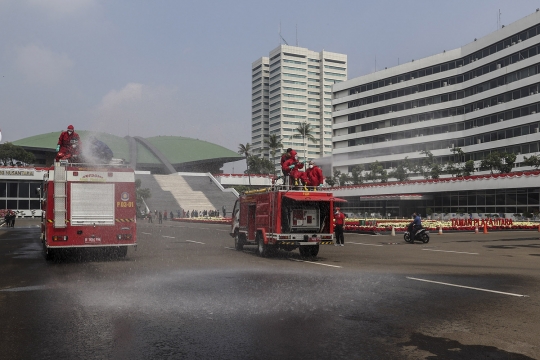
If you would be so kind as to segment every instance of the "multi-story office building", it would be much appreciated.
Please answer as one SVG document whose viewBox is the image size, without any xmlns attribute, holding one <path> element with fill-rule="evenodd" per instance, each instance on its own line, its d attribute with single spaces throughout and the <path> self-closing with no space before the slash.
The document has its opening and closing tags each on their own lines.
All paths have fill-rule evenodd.
<svg viewBox="0 0 540 360">
<path fill-rule="evenodd" d="M 523 157 L 539 152 L 540 138 L 540 11 L 456 49 L 363 76 L 333 86 L 333 168 L 348 173 L 353 166 L 360 164 L 365 166 L 377 161 L 388 170 L 394 169 L 405 157 L 414 162 L 419 162 L 426 157 L 419 151 L 428 150 L 443 165 L 452 159 L 451 147 L 459 147 L 466 153 L 464 161 L 474 160 L 477 169 L 481 160 L 494 151 L 518 154 L 515 170 L 528 169 L 522 166 Z"/>
<path fill-rule="evenodd" d="M 297 150 L 300 157 L 317 158 L 331 154 L 332 148 L 332 85 L 347 80 L 347 55 L 324 51 L 316 52 L 300 47 L 285 45 L 281 45 L 270 52 L 269 57 L 263 57 L 252 63 L 252 144 L 253 152 L 274 161 L 264 141 L 268 139 L 270 135 L 275 134 L 280 138 L 285 148 L 291 147 Z M 318 141 L 312 142 L 301 138 L 295 130 L 303 122 L 310 124 L 313 130 L 312 134 Z"/>
</svg>

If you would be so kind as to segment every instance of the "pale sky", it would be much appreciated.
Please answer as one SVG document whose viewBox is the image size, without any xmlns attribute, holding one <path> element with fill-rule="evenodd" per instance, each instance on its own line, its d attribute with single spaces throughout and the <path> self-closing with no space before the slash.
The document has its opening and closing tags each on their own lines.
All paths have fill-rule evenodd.
<svg viewBox="0 0 540 360">
<path fill-rule="evenodd" d="M 3 141 L 12 141 L 43 133 L 62 130 L 72 123 L 76 129 L 108 132 L 120 136 L 130 135 L 147 137 L 161 135 L 185 136 L 213 142 L 237 152 L 238 144 L 251 141 L 251 63 L 280 45 L 278 32 L 280 21 L 282 34 L 289 44 L 302 46 L 314 51 L 326 50 L 348 55 L 349 79 L 373 72 L 377 58 L 377 70 L 460 47 L 497 29 L 497 13 L 501 11 L 501 24 L 508 24 L 528 15 L 540 7 L 540 1 L 524 0 L 461 0 L 443 1 L 429 0 L 319 1 L 262 1 L 84 0 L 0 0 L 0 126 Z M 234 164 L 236 173 L 239 169 L 244 163 Z"/>
</svg>

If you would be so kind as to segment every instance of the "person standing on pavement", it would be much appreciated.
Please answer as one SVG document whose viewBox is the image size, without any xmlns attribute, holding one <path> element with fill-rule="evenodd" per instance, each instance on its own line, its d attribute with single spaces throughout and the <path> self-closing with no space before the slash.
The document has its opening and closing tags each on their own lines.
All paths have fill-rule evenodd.
<svg viewBox="0 0 540 360">
<path fill-rule="evenodd" d="M 334 218 L 335 222 L 334 227 L 336 239 L 336 243 L 335 246 L 344 246 L 344 237 L 343 230 L 345 218 L 345 215 L 341 212 L 339 207 L 335 208 Z"/>
<path fill-rule="evenodd" d="M 161 224 L 162 224 L 163 216 L 161 210 L 158 214 L 158 223 Z"/>
</svg>

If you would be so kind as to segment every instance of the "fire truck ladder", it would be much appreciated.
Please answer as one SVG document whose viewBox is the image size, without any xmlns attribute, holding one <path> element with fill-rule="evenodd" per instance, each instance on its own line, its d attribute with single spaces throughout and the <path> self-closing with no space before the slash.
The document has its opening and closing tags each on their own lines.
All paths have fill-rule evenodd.
<svg viewBox="0 0 540 360">
<path fill-rule="evenodd" d="M 66 217 L 67 213 L 66 206 L 67 197 L 66 193 L 67 183 L 67 174 L 66 167 L 59 164 L 61 163 L 55 163 L 54 170 L 54 228 L 66 228 Z"/>
</svg>

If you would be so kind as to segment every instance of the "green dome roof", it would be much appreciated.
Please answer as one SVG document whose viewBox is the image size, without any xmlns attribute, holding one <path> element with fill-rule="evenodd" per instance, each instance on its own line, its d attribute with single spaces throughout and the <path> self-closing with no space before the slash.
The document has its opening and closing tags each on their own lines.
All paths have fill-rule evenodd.
<svg viewBox="0 0 540 360">
<path fill-rule="evenodd" d="M 160 159 L 143 143 L 145 142 L 154 147 L 174 166 L 185 164 L 227 162 L 240 160 L 244 157 L 233 151 L 219 145 L 204 141 L 191 138 L 176 136 L 155 136 L 157 137 L 143 138 L 135 137 L 130 140 L 136 139 L 137 157 L 136 164 L 161 164 Z M 94 132 L 83 130 L 77 130 L 82 142 L 92 136 L 103 142 L 113 150 L 114 158 L 120 158 L 132 163 L 130 156 L 130 145 L 129 138 L 125 138 L 110 134 L 101 132 Z M 21 139 L 13 142 L 14 145 L 23 147 L 28 151 L 36 151 L 55 152 L 60 132 L 50 132 Z"/>
</svg>

